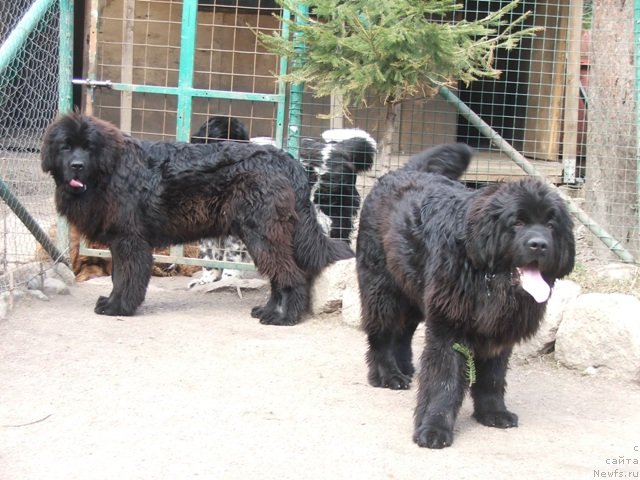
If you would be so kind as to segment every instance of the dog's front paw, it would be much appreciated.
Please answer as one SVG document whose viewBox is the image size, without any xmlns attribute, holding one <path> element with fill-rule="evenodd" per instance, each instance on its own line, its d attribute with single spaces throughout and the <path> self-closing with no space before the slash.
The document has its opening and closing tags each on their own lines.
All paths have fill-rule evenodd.
<svg viewBox="0 0 640 480">
<path fill-rule="evenodd" d="M 116 316 L 130 316 L 135 313 L 135 309 L 124 308 L 120 303 L 104 296 L 100 296 L 96 303 L 94 310 L 95 313 L 103 315 Z"/>
<path fill-rule="evenodd" d="M 417 428 L 414 434 L 413 441 L 421 447 L 424 447 L 434 449 L 440 449 L 451 446 L 453 442 L 453 434 L 452 430 L 446 428 L 429 425 L 425 425 Z"/>
<path fill-rule="evenodd" d="M 100 295 L 96 303 L 95 312 L 97 313 L 101 313 L 97 310 L 104 308 L 107 305 L 109 301 L 109 297 L 101 296 Z"/>
<path fill-rule="evenodd" d="M 368 379 L 371 386 L 375 387 L 386 388 L 393 390 L 406 390 L 410 388 L 412 379 L 410 375 L 406 375 L 398 371 L 387 371 L 381 372 L 382 368 L 378 368 L 376 367 L 370 371 Z"/>
<path fill-rule="evenodd" d="M 474 413 L 473 416 L 478 422 L 486 426 L 498 428 L 513 428 L 518 426 L 518 416 L 511 412 L 505 410 L 505 411 Z"/>
<path fill-rule="evenodd" d="M 265 325 L 284 326 L 292 326 L 298 324 L 297 320 L 283 314 L 279 314 L 275 312 L 266 313 L 262 312 L 264 313 L 258 317 L 260 319 L 260 323 Z"/>
<path fill-rule="evenodd" d="M 261 306 L 257 306 L 252 308 L 251 313 L 252 318 L 256 318 L 260 319 L 264 313 L 265 311 L 265 307 Z"/>
</svg>

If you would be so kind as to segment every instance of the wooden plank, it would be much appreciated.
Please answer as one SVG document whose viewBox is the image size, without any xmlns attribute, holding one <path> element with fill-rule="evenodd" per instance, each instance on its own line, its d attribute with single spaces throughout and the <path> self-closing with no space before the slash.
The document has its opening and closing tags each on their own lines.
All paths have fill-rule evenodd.
<svg viewBox="0 0 640 480">
<path fill-rule="evenodd" d="M 121 83 L 128 84 L 133 84 L 133 55 L 134 33 L 135 7 L 135 0 L 125 0 L 123 3 L 123 15 L 122 50 L 121 79 Z M 128 91 L 121 91 L 121 98 L 120 121 L 120 129 L 127 133 L 131 133 L 132 121 L 132 92 Z"/>
<path fill-rule="evenodd" d="M 561 6 L 556 2 L 551 3 L 544 2 L 536 6 L 536 25 L 545 28 L 532 40 L 531 51 L 527 113 L 523 152 L 528 157 L 551 160 L 559 160 L 559 150 L 562 114 L 562 105 L 564 82 L 564 64 L 566 52 L 566 21 L 567 7 Z"/>
<path fill-rule="evenodd" d="M 570 0 L 569 11 L 567 61 L 565 102 L 564 111 L 562 155 L 565 182 L 572 184 L 575 180 L 575 172 L 577 157 L 580 88 L 581 84 L 581 61 L 582 16 L 583 6 L 582 0 Z"/>
</svg>

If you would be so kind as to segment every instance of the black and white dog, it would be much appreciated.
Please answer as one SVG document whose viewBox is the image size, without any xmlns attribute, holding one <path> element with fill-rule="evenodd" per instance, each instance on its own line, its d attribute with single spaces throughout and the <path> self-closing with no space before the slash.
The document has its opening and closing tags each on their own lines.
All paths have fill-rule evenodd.
<svg viewBox="0 0 640 480">
<path fill-rule="evenodd" d="M 300 160 L 306 169 L 311 190 L 311 199 L 316 208 L 318 220 L 326 234 L 331 237 L 349 242 L 353 229 L 354 222 L 362 199 L 356 187 L 357 174 L 371 169 L 374 161 L 377 147 L 375 140 L 365 131 L 358 129 L 331 129 L 322 133 L 323 141 L 306 138 L 301 141 Z M 248 131 L 241 121 L 234 117 L 222 116 L 212 116 L 191 137 L 191 143 L 210 143 L 229 140 L 262 143 L 275 143 L 270 139 L 263 137 L 250 138 Z M 219 261 L 250 263 L 251 259 L 241 241 L 232 237 L 204 239 L 200 244 L 200 258 Z M 192 281 L 189 286 L 210 283 L 220 280 L 223 275 L 234 276 L 238 274 L 237 270 L 210 269 L 204 268 L 200 279 Z"/>
<path fill-rule="evenodd" d="M 354 221 L 362 199 L 356 187 L 357 174 L 371 170 L 376 152 L 376 141 L 366 132 L 359 129 L 331 129 L 322 133 L 324 143 L 308 138 L 301 140 L 300 160 L 306 167 L 311 189 L 311 199 L 320 214 L 319 218 L 326 232 L 330 237 L 350 242 Z"/>
</svg>

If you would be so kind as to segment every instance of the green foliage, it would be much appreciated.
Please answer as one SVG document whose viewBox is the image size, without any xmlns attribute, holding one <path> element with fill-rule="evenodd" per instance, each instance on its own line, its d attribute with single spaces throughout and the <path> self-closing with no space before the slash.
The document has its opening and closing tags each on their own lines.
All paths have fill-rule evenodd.
<svg viewBox="0 0 640 480">
<path fill-rule="evenodd" d="M 466 361 L 467 379 L 470 387 L 476 382 L 476 371 L 474 357 L 473 353 L 470 348 L 463 344 L 458 343 L 454 343 L 452 347 L 454 351 L 458 352 L 464 356 Z"/>
<path fill-rule="evenodd" d="M 521 37 L 533 35 L 535 29 L 521 27 L 526 14 L 511 21 L 506 21 L 517 4 L 517 0 L 477 21 L 449 21 L 450 16 L 462 7 L 453 0 L 276 0 L 285 8 L 291 10 L 298 21 L 284 20 L 293 34 L 291 39 L 275 35 L 258 34 L 260 42 L 270 51 L 291 58 L 293 70 L 283 78 L 287 81 L 306 84 L 318 96 L 327 96 L 333 93 L 342 96 L 345 106 L 352 106 L 365 103 L 367 96 L 372 95 L 387 103 L 397 103 L 416 95 L 431 96 L 439 86 L 453 84 L 460 80 L 467 83 L 481 77 L 496 77 L 501 73 L 492 66 L 496 48 L 513 49 Z M 302 46 L 297 40 L 302 39 Z"/>
</svg>

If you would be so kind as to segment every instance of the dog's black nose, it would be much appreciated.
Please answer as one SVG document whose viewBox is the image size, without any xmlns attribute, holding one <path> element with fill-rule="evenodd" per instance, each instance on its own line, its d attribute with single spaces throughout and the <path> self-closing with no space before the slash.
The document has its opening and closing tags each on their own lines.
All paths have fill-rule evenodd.
<svg viewBox="0 0 640 480">
<path fill-rule="evenodd" d="M 527 246 L 533 251 L 537 253 L 545 253 L 548 247 L 548 243 L 544 238 L 540 237 L 532 237 L 527 242 Z"/>
<path fill-rule="evenodd" d="M 73 160 L 70 165 L 72 169 L 73 170 L 77 172 L 82 171 L 84 167 L 84 163 L 82 161 L 78 160 Z"/>
</svg>

